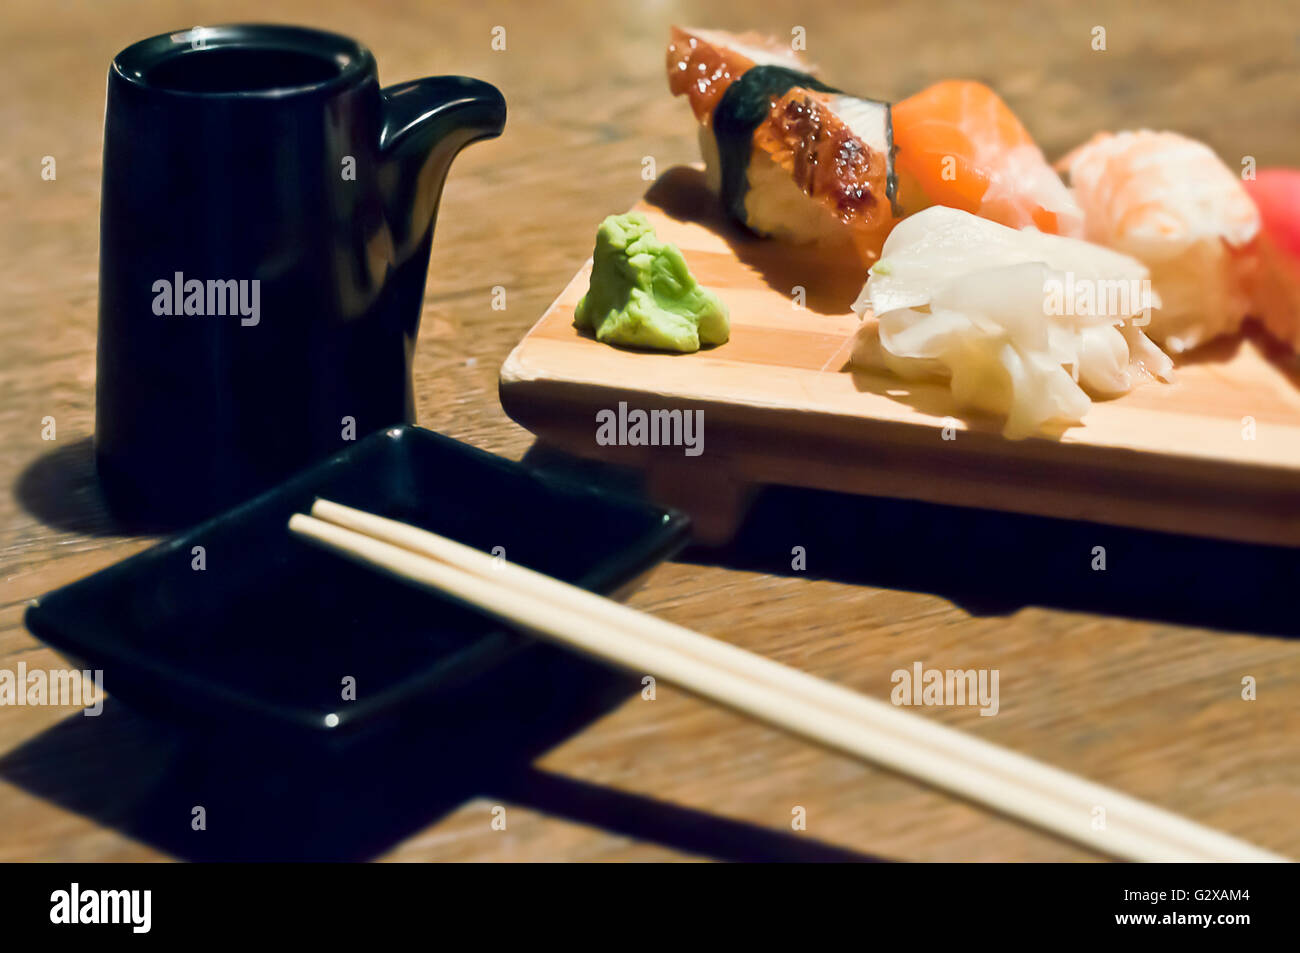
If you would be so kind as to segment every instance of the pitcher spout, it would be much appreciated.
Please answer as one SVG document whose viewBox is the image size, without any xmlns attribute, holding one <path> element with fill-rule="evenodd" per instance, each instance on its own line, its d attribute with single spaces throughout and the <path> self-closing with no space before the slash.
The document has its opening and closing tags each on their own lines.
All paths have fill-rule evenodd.
<svg viewBox="0 0 1300 953">
<path fill-rule="evenodd" d="M 452 160 L 467 145 L 475 141 L 499 136 L 505 121 L 505 102 L 500 92 L 490 84 L 458 75 L 426 78 L 382 89 L 384 109 L 379 149 L 383 160 L 380 179 L 389 227 L 399 264 L 424 245 L 435 220 L 441 195 Z"/>
</svg>

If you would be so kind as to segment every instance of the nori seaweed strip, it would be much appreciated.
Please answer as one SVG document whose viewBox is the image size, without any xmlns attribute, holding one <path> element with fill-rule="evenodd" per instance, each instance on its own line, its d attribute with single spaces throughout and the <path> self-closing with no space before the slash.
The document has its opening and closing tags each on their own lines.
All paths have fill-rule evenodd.
<svg viewBox="0 0 1300 953">
<path fill-rule="evenodd" d="M 768 117 L 772 102 L 784 96 L 792 87 L 803 87 L 830 94 L 849 95 L 823 83 L 807 73 L 776 65 L 757 65 L 750 68 L 728 86 L 714 111 L 713 128 L 719 154 L 721 185 L 721 199 L 728 214 L 739 223 L 746 224 L 744 202 L 748 187 L 747 171 L 752 149 L 752 138 L 756 128 Z M 887 178 L 887 196 L 896 212 L 896 179 L 892 172 Z M 890 143 L 892 152 L 892 116 L 890 116 Z M 892 167 L 892 153 L 889 158 Z"/>
</svg>

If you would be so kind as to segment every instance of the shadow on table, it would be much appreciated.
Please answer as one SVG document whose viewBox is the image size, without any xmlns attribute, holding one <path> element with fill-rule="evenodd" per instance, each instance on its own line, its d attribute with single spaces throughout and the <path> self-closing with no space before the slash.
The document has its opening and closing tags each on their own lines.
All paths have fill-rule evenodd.
<svg viewBox="0 0 1300 953">
<path fill-rule="evenodd" d="M 720 547 L 691 546 L 676 558 L 680 561 L 781 575 L 798 575 L 897 590 L 930 592 L 950 600 L 974 615 L 1001 615 L 1036 606 L 1171 622 L 1233 631 L 1292 637 L 1300 634 L 1300 613 L 1292 600 L 1300 575 L 1300 549 L 1244 544 L 1000 512 L 787 487 L 765 487 L 758 492 L 733 540 Z M 538 443 L 525 458 L 529 464 L 590 482 L 638 490 L 642 479 L 634 471 L 579 459 Z M 804 548 L 806 569 L 792 569 L 796 546 Z M 1094 570 L 1098 546 L 1104 550 L 1105 570 Z"/>
<path fill-rule="evenodd" d="M 735 861 L 869 861 L 877 859 L 806 838 L 553 775 L 530 765 L 537 756 L 624 700 L 639 686 L 588 662 L 549 649 L 525 653 L 458 698 L 449 699 L 387 735 L 335 751 L 276 745 L 244 737 L 210 737 L 201 741 L 180 734 L 109 699 L 100 717 L 72 716 L 0 759 L 0 778 L 179 858 L 197 861 L 268 860 L 364 860 L 381 854 L 471 799 L 482 797 L 511 809 L 525 808 L 694 854 Z M 505 840 L 494 849 L 491 813 L 484 809 L 479 857 L 510 860 Z M 192 830 L 195 806 L 204 807 L 206 830 Z"/>
<path fill-rule="evenodd" d="M 97 536 L 161 533 L 162 527 L 125 524 L 111 513 L 104 498 L 97 475 L 93 438 L 88 436 L 68 443 L 60 443 L 34 460 L 24 469 L 15 482 L 13 492 L 21 507 L 44 524 L 62 531 Z"/>
<path fill-rule="evenodd" d="M 941 595 L 976 615 L 1003 615 L 1032 605 L 1279 636 L 1300 635 L 1300 616 L 1291 597 L 1300 574 L 1300 549 L 1251 545 L 989 511 L 788 488 L 767 488 L 760 493 L 736 537 L 724 547 L 687 549 L 680 560 L 792 576 L 793 546 L 804 546 L 807 575 L 884 588 L 930 592 Z"/>
</svg>

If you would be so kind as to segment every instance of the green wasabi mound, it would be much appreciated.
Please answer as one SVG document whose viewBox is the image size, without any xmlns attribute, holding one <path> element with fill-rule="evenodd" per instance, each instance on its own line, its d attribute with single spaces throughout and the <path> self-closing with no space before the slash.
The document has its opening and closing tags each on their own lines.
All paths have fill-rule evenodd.
<svg viewBox="0 0 1300 953">
<path fill-rule="evenodd" d="M 729 338 L 729 319 L 726 307 L 713 292 L 701 286 L 691 274 L 678 247 L 659 241 L 650 222 L 639 212 L 608 216 L 598 228 L 589 290 L 576 306 L 575 327 L 590 329 L 599 341 L 614 345 L 683 352 L 695 352 L 704 344 L 722 344 Z"/>
</svg>

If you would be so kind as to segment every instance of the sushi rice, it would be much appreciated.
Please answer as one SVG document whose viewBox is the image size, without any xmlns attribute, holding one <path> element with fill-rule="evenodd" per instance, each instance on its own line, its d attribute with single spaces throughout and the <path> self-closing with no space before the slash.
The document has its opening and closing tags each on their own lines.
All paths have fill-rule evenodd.
<svg viewBox="0 0 1300 953">
<path fill-rule="evenodd" d="M 825 206 L 810 202 L 807 195 L 783 167 L 769 156 L 755 150 L 746 169 L 748 187 L 744 199 L 745 225 L 757 234 L 797 245 L 815 245 L 831 248 L 855 246 L 855 228 Z M 700 150 L 706 169 L 706 185 L 716 196 L 722 192 L 722 172 L 717 141 L 711 126 L 701 125 L 698 132 Z M 883 232 L 874 243 L 877 247 L 884 239 Z"/>
</svg>

